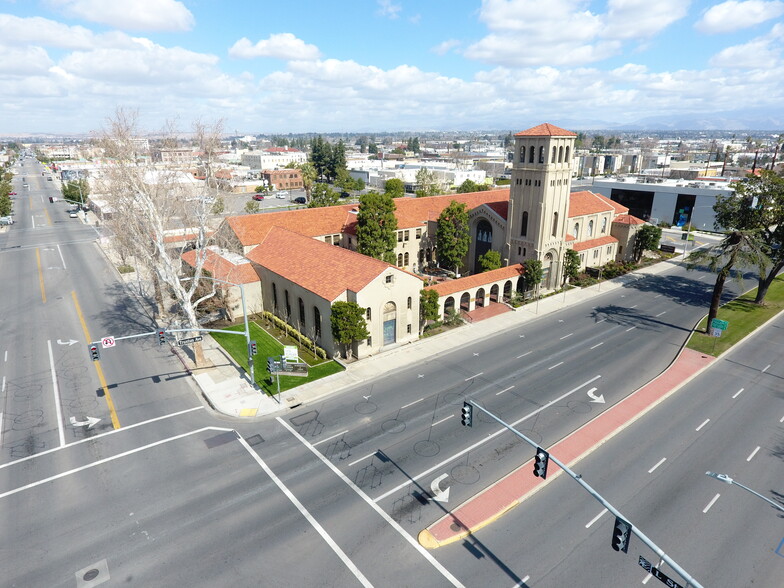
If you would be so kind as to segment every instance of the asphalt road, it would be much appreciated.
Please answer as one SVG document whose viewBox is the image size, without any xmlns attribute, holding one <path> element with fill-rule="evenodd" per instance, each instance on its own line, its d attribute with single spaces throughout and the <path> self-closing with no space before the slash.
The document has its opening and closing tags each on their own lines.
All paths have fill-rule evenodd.
<svg viewBox="0 0 784 588">
<path fill-rule="evenodd" d="M 18 190 L 16 224 L 0 237 L 0 297 L 10 302 L 0 309 L 5 344 L 0 451 L 0 519 L 8 547 L 0 551 L 8 585 L 89 586 L 112 578 L 130 585 L 270 585 L 312 583 L 319 585 L 513 585 L 532 573 L 548 576 L 527 561 L 520 538 L 508 549 L 480 544 L 481 534 L 466 545 L 426 552 L 414 542 L 416 534 L 444 512 L 530 458 L 530 451 L 481 417 L 471 430 L 460 426 L 458 412 L 465 396 L 474 397 L 547 447 L 657 374 L 669 363 L 704 310 L 712 283 L 709 273 L 676 269 L 668 274 L 641 279 L 599 298 L 416 364 L 385 378 L 362 383 L 317 405 L 253 423 L 218 417 L 203 407 L 177 359 L 151 336 L 103 350 L 100 363 L 90 362 L 85 343 L 106 335 L 121 336 L 154 330 L 153 321 L 123 288 L 95 243 L 97 230 L 67 216 L 63 206 L 47 202 L 54 185 L 28 172 L 29 194 Z M 429 500 L 437 477 L 440 490 L 449 489 L 448 503 Z M 70 425 L 71 418 L 102 418 L 94 428 Z M 543 541 L 559 559 L 567 555 L 550 536 Z M 546 530 L 551 513 L 526 528 Z M 102 373 L 110 394 L 102 393 Z M 591 401 L 602 394 L 606 404 Z"/>
</svg>

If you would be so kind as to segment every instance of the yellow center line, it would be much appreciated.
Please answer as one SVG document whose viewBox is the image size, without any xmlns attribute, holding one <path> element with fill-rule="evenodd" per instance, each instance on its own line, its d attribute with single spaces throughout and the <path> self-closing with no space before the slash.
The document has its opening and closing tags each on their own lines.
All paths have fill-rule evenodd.
<svg viewBox="0 0 784 588">
<path fill-rule="evenodd" d="M 40 254 L 39 248 L 36 248 L 36 254 L 37 264 L 39 276 L 39 281 L 43 303 L 46 303 L 46 297 L 44 281 L 42 270 Z"/>
<path fill-rule="evenodd" d="M 110 393 L 99 361 L 93 361 L 102 389 L 104 393 L 110 413 L 112 422 L 114 429 L 119 429 L 120 425 L 113 401 Z M 72 290 L 72 296 L 79 319 L 87 342 L 91 342 L 91 338 L 79 304 L 76 296 L 76 292 Z"/>
<path fill-rule="evenodd" d="M 48 212 L 48 209 L 45 208 L 44 211 L 47 221 L 48 224 L 51 225 L 53 224 L 51 220 L 50 216 Z"/>
</svg>

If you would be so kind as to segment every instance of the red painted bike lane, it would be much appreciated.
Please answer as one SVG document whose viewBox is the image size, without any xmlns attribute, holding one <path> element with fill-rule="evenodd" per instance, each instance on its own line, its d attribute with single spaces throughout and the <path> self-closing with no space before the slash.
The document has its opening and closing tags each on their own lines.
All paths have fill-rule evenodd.
<svg viewBox="0 0 784 588">
<path fill-rule="evenodd" d="M 715 360 L 713 357 L 685 348 L 667 370 L 548 449 L 561 461 L 571 467 L 677 390 Z M 432 549 L 459 540 L 493 522 L 563 472 L 551 460 L 550 465 L 551 472 L 546 481 L 532 475 L 532 459 L 497 482 L 482 491 L 419 533 L 418 540 L 425 547 Z"/>
</svg>

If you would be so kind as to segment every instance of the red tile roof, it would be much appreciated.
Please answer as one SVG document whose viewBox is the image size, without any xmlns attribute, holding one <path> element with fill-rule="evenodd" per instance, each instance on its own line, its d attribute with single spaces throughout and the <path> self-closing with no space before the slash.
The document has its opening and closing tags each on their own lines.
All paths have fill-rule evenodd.
<svg viewBox="0 0 784 588">
<path fill-rule="evenodd" d="M 615 237 L 609 236 L 605 236 L 594 239 L 573 244 L 572 247 L 575 251 L 583 251 L 591 249 L 612 243 L 617 243 L 618 241 Z"/>
<path fill-rule="evenodd" d="M 502 218 L 506 221 L 508 214 L 508 208 L 509 202 L 507 198 L 506 200 L 487 203 L 487 207 L 488 206 Z"/>
<path fill-rule="evenodd" d="M 441 213 L 453 200 L 458 202 L 465 203 L 468 209 L 471 210 L 483 204 L 499 203 L 499 206 L 508 205 L 509 189 L 505 189 L 459 194 L 451 194 L 438 196 L 418 198 L 411 198 L 407 197 L 395 199 L 395 203 L 397 207 L 396 213 L 399 229 L 419 227 L 426 221 L 431 220 L 435 221 Z"/>
<path fill-rule="evenodd" d="M 568 217 L 571 218 L 585 215 L 611 211 L 617 211 L 616 207 L 610 199 L 602 195 L 587 191 L 580 191 L 578 192 L 571 192 L 569 200 L 569 206 Z"/>
<path fill-rule="evenodd" d="M 272 227 L 260 244 L 248 253 L 247 258 L 275 273 L 310 291 L 328 301 L 332 302 L 347 290 L 359 292 L 383 272 L 394 267 L 386 263 L 337 246 L 328 244 L 280 227 Z"/>
<path fill-rule="evenodd" d="M 577 134 L 548 123 L 544 123 L 517 133 L 514 136 L 551 136 L 568 137 L 577 136 Z"/>
<path fill-rule="evenodd" d="M 645 224 L 645 221 L 642 220 L 629 214 L 621 214 L 614 219 L 613 222 L 614 223 L 633 225 L 638 225 Z"/>
<path fill-rule="evenodd" d="M 243 284 L 258 282 L 259 278 L 251 263 L 244 261 L 236 264 L 212 249 L 207 249 L 203 267 L 205 270 L 210 272 L 211 276 L 217 279 Z M 195 249 L 185 252 L 182 256 L 182 260 L 192 267 L 195 267 L 197 251 Z"/>
<path fill-rule="evenodd" d="M 188 241 L 192 241 L 197 239 L 198 234 L 189 232 L 190 233 L 176 233 L 172 234 L 164 235 L 164 243 L 170 244 L 171 243 L 184 243 Z M 214 234 L 214 231 L 205 231 L 205 237 L 208 238 Z"/>
<path fill-rule="evenodd" d="M 520 264 L 514 265 L 453 280 L 446 281 L 426 288 L 437 292 L 440 296 L 444 296 L 464 291 L 505 279 L 520 277 L 524 272 L 524 267 Z"/>
</svg>

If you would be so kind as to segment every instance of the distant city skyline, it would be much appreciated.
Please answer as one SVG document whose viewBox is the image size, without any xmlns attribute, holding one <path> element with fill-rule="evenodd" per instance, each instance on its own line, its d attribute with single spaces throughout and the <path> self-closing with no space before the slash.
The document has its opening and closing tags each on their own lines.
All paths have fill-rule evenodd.
<svg viewBox="0 0 784 588">
<path fill-rule="evenodd" d="M 226 133 L 378 132 L 501 129 L 520 130 L 545 121 L 570 129 L 736 129 L 775 130 L 784 128 L 784 65 L 781 54 L 784 37 L 784 0 L 548 0 L 429 0 L 343 0 L 339 3 L 304 1 L 294 4 L 234 0 L 222 3 L 206 0 L 126 0 L 121 3 L 86 0 L 0 0 L 0 136 L 39 134 L 82 134 L 98 130 L 118 107 L 138 110 L 142 128 L 153 133 L 171 119 L 185 132 L 194 120 L 223 120 Z"/>
</svg>

